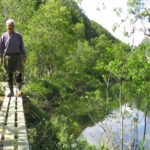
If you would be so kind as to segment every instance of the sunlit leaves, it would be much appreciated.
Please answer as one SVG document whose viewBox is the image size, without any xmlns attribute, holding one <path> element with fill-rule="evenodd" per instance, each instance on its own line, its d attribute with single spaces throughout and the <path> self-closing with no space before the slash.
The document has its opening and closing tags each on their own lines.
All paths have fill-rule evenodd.
<svg viewBox="0 0 150 150">
<path fill-rule="evenodd" d="M 142 0 L 128 0 L 129 12 L 135 15 L 136 15 L 141 12 L 141 10 L 145 9 L 144 8 L 144 4 Z"/>
</svg>

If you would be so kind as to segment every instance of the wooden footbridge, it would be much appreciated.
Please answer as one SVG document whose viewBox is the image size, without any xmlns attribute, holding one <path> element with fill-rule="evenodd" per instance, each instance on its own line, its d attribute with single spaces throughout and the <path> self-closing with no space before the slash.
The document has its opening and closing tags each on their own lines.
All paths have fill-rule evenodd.
<svg viewBox="0 0 150 150">
<path fill-rule="evenodd" d="M 23 104 L 23 100 L 22 97 L 7 97 L 5 96 L 3 103 L 1 107 L 0 114 L 0 150 L 29 150 L 29 146 L 28 142 L 26 126 L 24 112 Z M 5 93 L 7 94 L 8 90 L 6 87 Z M 16 90 L 14 87 L 14 91 Z"/>
</svg>

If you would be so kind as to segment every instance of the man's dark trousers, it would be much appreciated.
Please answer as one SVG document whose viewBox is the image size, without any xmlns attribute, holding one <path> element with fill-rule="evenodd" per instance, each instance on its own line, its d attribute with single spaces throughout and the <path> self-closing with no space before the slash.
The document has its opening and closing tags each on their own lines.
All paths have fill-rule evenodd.
<svg viewBox="0 0 150 150">
<path fill-rule="evenodd" d="M 20 89 L 21 89 L 22 83 L 22 71 L 23 67 L 22 62 L 22 56 L 19 54 L 11 54 L 9 55 L 5 55 L 4 58 L 4 65 L 6 72 L 6 80 L 7 80 L 10 91 L 13 93 L 13 78 L 15 75 L 15 79 L 17 84 L 17 88 Z"/>
</svg>

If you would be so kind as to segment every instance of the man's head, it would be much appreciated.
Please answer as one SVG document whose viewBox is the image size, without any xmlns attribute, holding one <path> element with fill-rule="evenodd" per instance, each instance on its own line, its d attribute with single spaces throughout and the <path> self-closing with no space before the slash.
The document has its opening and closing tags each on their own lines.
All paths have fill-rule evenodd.
<svg viewBox="0 0 150 150">
<path fill-rule="evenodd" d="M 8 19 L 6 22 L 7 31 L 10 33 L 12 33 L 14 30 L 15 25 L 15 21 L 12 19 Z"/>
</svg>

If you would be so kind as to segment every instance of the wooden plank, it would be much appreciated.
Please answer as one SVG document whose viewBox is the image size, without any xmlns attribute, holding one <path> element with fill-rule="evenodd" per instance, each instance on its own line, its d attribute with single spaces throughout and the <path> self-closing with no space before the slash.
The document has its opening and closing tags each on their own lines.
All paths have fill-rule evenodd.
<svg viewBox="0 0 150 150">
<path fill-rule="evenodd" d="M 27 138 L 27 135 L 25 134 L 19 134 L 18 137 L 19 138 L 18 141 L 18 150 L 29 150 L 29 146 Z"/>
<path fill-rule="evenodd" d="M 15 128 L 15 102 L 16 98 L 15 97 L 11 97 L 9 108 L 7 122 L 7 124 L 5 128 L 4 143 L 3 150 L 9 150 L 7 149 L 12 150 L 14 149 L 14 144 Z"/>
<path fill-rule="evenodd" d="M 7 112 L 9 102 L 9 98 L 7 97 L 5 97 L 1 108 L 0 115 L 0 140 L 2 137 L 3 133 L 3 129 L 5 122 L 5 120 Z"/>
<path fill-rule="evenodd" d="M 6 112 L 0 112 L 0 140 L 2 138 L 3 132 L 3 127 L 5 123 L 5 120 Z"/>
<path fill-rule="evenodd" d="M 1 127 L 1 123 L 3 125 L 5 121 L 6 114 L 6 110 L 5 112 L 0 112 L 0 125 Z"/>
<path fill-rule="evenodd" d="M 17 119 L 20 124 L 22 122 L 25 123 L 25 118 L 23 112 L 19 111 L 17 113 Z"/>
<path fill-rule="evenodd" d="M 14 140 L 7 140 L 7 142 L 6 140 L 4 144 L 6 145 L 3 146 L 3 150 L 14 150 L 14 146 L 11 145 L 14 145 Z"/>
<path fill-rule="evenodd" d="M 16 98 L 14 97 L 12 97 L 10 101 L 9 112 L 8 111 L 7 125 L 11 124 L 15 124 L 15 104 Z"/>
<path fill-rule="evenodd" d="M 23 124 L 19 123 L 18 132 L 18 150 L 29 150 L 29 146 L 27 134 L 26 128 L 25 124 Z"/>
<path fill-rule="evenodd" d="M 11 99 L 7 97 L 4 98 L 3 104 L 1 108 L 0 115 L 0 139 L 2 136 L 2 134 L 4 134 L 3 149 L 4 150 L 15 150 L 13 149 L 22 150 L 29 150 L 29 146 L 27 132 L 26 128 L 24 112 L 23 105 L 23 101 L 21 97 L 18 97 L 17 100 L 17 111 L 16 108 L 16 97 L 11 97 Z M 15 117 L 17 117 L 17 127 L 15 127 Z M 6 88 L 6 94 L 9 92 L 8 88 Z M 16 142 L 15 138 L 15 136 L 16 134 L 18 138 Z M 14 94 L 16 90 L 16 88 L 15 87 L 14 90 Z M 15 113 L 17 113 L 17 116 L 15 116 Z M 4 126 L 5 124 L 5 120 L 6 122 L 6 126 Z M 9 108 L 8 109 L 8 104 L 9 104 Z M 7 119 L 6 121 L 6 117 L 7 115 Z M 3 130 L 4 128 L 4 132 Z M 9 103 L 10 102 L 10 105 Z"/>
<path fill-rule="evenodd" d="M 18 97 L 17 100 L 17 112 L 18 128 L 18 150 L 29 150 L 29 147 L 27 134 L 25 120 L 24 112 L 23 107 L 23 101 L 21 97 Z"/>
<path fill-rule="evenodd" d="M 2 112 L 7 111 L 9 100 L 10 98 L 9 97 L 5 97 L 2 105 L 1 110 Z"/>
<path fill-rule="evenodd" d="M 23 102 L 21 97 L 18 97 L 17 100 L 17 111 L 21 111 L 24 112 L 23 107 Z M 23 112 L 23 114 L 24 114 L 24 113 Z"/>
</svg>

